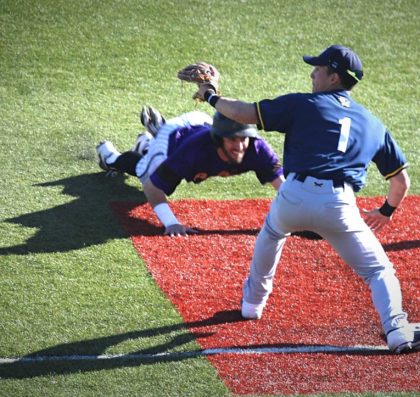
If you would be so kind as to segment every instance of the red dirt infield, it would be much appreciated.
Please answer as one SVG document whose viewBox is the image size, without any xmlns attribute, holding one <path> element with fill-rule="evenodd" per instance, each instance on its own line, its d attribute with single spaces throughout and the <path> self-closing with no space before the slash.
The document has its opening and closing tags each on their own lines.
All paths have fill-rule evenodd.
<svg viewBox="0 0 420 397">
<path fill-rule="evenodd" d="M 346 347 L 363 346 L 385 346 L 379 319 L 371 303 L 368 288 L 335 253 L 325 241 L 307 239 L 295 236 L 288 238 L 276 276 L 274 288 L 261 321 L 243 321 L 239 313 L 242 284 L 248 270 L 257 233 L 271 204 L 268 198 L 230 201 L 190 200 L 171 201 L 171 206 L 181 222 L 198 229 L 200 233 L 186 238 L 169 238 L 162 235 L 162 229 L 149 205 L 114 201 L 111 206 L 156 282 L 180 312 L 187 326 L 203 349 L 219 348 L 268 349 L 264 354 L 257 351 L 240 354 L 225 353 L 212 355 L 208 357 L 227 386 L 236 394 L 281 394 L 345 392 L 377 392 L 420 391 L 420 353 L 398 356 L 390 354 L 385 350 L 346 351 Z M 420 235 L 418 231 L 420 196 L 409 196 L 395 214 L 391 224 L 377 235 L 394 264 L 401 283 L 404 307 L 412 322 L 420 322 Z M 294 348 L 339 346 L 345 350 L 338 352 L 297 352 Z M 359 207 L 370 209 L 380 205 L 384 198 L 363 198 L 358 198 Z M 289 346 L 292 352 L 275 352 Z"/>
</svg>

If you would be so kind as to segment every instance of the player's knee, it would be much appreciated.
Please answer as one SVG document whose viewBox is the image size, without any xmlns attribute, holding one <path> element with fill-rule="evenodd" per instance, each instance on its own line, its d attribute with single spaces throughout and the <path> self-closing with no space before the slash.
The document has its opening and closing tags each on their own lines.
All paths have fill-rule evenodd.
<svg viewBox="0 0 420 397">
<path fill-rule="evenodd" d="M 357 271 L 358 275 L 363 279 L 366 284 L 370 285 L 373 281 L 377 281 L 386 279 L 390 277 L 395 277 L 395 270 L 391 262 L 382 263 L 375 265 L 371 265 L 365 269 Z"/>
<path fill-rule="evenodd" d="M 133 176 L 136 176 L 136 171 L 135 173 L 137 163 L 142 157 L 138 152 L 130 151 L 123 153 L 119 156 L 117 160 L 113 165 L 113 167 L 117 169 L 120 172 L 129 174 Z"/>
</svg>

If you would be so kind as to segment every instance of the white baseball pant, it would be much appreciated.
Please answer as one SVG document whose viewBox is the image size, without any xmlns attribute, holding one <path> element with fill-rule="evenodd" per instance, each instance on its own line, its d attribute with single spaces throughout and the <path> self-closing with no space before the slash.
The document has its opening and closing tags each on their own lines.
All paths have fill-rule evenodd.
<svg viewBox="0 0 420 397">
<path fill-rule="evenodd" d="M 364 281 L 370 288 L 373 303 L 379 314 L 385 333 L 395 328 L 401 327 L 407 324 L 407 316 L 402 307 L 402 296 L 400 286 L 393 267 L 380 243 L 361 217 L 352 188 L 346 184 L 342 187 L 334 187 L 332 180 L 322 180 L 307 176 L 303 183 L 295 179 L 295 174 L 291 173 L 281 187 L 276 197 L 273 201 L 266 219 L 257 239 L 248 277 L 245 281 L 243 289 L 243 299 L 250 304 L 265 304 L 271 291 L 276 270 L 286 239 L 291 232 L 309 230 L 317 233 L 327 240 L 342 258 Z"/>
</svg>

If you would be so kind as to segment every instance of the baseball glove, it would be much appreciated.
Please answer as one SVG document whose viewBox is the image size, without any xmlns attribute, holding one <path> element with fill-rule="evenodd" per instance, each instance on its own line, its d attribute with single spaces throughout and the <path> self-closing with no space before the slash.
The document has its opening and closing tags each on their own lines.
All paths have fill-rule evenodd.
<svg viewBox="0 0 420 397">
<path fill-rule="evenodd" d="M 199 62 L 197 63 L 191 64 L 185 67 L 178 72 L 178 78 L 182 81 L 190 82 L 195 83 L 199 86 L 204 84 L 214 89 L 216 93 L 219 93 L 219 85 L 220 75 L 217 69 L 213 65 L 203 62 Z M 192 98 L 202 101 L 205 100 L 199 95 L 197 91 Z"/>
</svg>

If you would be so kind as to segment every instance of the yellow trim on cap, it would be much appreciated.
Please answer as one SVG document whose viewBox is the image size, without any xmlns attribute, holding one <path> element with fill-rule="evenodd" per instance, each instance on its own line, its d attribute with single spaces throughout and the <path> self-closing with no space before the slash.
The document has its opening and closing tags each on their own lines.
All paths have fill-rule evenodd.
<svg viewBox="0 0 420 397">
<path fill-rule="evenodd" d="M 404 169 L 409 167 L 409 163 L 407 163 L 403 165 L 393 172 L 389 174 L 385 175 L 385 179 L 387 180 L 392 177 L 399 173 L 400 172 Z"/>
</svg>

